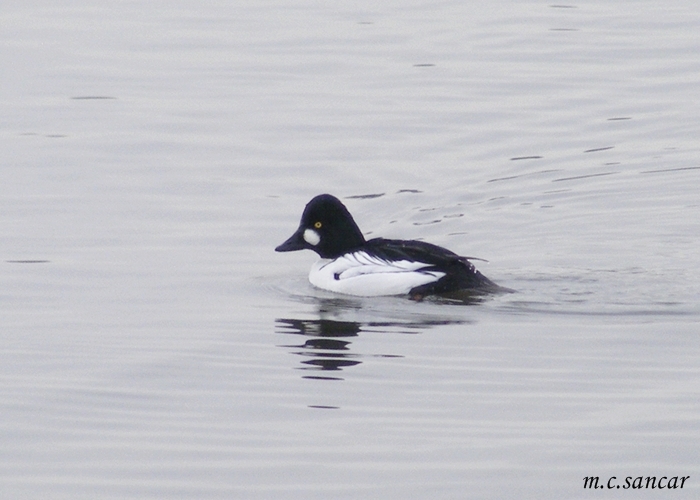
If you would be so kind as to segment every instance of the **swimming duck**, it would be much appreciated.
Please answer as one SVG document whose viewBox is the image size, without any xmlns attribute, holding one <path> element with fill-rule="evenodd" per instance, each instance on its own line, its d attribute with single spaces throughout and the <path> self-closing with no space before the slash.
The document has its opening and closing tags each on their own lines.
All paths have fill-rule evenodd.
<svg viewBox="0 0 700 500">
<path fill-rule="evenodd" d="M 347 208 L 339 199 L 329 194 L 322 194 L 313 198 L 304 209 L 299 227 L 290 238 L 274 249 L 278 252 L 283 252 L 311 249 L 321 257 L 311 268 L 308 280 L 316 287 L 338 293 L 361 296 L 407 295 L 416 301 L 428 295 L 439 295 L 462 291 L 484 292 L 495 291 L 500 287 L 480 273 L 468 259 L 442 247 L 421 241 L 377 238 L 366 240 Z"/>
</svg>

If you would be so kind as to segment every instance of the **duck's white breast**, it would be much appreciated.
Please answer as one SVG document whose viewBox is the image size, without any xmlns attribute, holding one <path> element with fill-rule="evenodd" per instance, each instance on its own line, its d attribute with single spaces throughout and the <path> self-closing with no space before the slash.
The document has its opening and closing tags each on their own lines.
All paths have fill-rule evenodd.
<svg viewBox="0 0 700 500">
<path fill-rule="evenodd" d="M 446 273 L 435 271 L 421 271 L 430 265 L 419 262 L 403 261 L 386 261 L 361 251 L 342 256 L 334 260 L 324 259 L 319 260 L 312 266 L 309 276 L 309 281 L 317 287 L 339 293 L 360 296 L 405 295 L 415 287 L 436 281 L 443 277 Z"/>
</svg>

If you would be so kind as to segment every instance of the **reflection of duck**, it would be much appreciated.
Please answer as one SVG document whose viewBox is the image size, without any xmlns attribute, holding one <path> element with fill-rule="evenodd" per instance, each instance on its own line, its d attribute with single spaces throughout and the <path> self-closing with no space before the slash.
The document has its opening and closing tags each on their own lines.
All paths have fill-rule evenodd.
<svg viewBox="0 0 700 500">
<path fill-rule="evenodd" d="M 411 240 L 392 240 L 377 238 L 366 241 L 347 208 L 334 196 L 326 194 L 314 197 L 307 205 L 302 215 L 300 226 L 292 236 L 274 250 L 281 252 L 310 249 L 319 254 L 321 260 L 314 264 L 309 275 L 310 282 L 317 287 L 335 292 L 358 296 L 407 295 L 420 301 L 425 295 L 444 294 L 463 291 L 480 292 L 500 291 L 500 287 L 481 274 L 466 257 L 462 257 L 446 249 L 426 242 Z"/>
<path fill-rule="evenodd" d="M 324 319 L 314 320 L 284 319 L 277 319 L 278 326 L 283 326 L 294 331 L 286 333 L 294 333 L 308 336 L 321 337 L 346 337 L 357 336 L 360 330 L 360 325 L 354 322 L 338 321 Z"/>
<path fill-rule="evenodd" d="M 360 330 L 360 324 L 353 322 L 336 321 L 324 319 L 316 320 L 282 319 L 276 319 L 276 327 L 280 333 L 304 335 L 314 337 L 304 341 L 305 344 L 282 346 L 305 349 L 295 354 L 312 358 L 301 362 L 306 366 L 302 369 L 311 370 L 338 371 L 345 367 L 357 365 L 362 361 L 351 359 L 358 356 L 349 352 L 350 342 L 336 339 L 340 338 L 357 336 Z M 311 378 L 337 379 L 337 377 L 329 377 L 304 377 Z"/>
<path fill-rule="evenodd" d="M 304 357 L 302 370 L 341 371 L 347 367 L 359 365 L 363 362 L 360 358 L 400 358 L 404 356 L 393 354 L 373 354 L 365 355 L 352 352 L 350 338 L 356 337 L 362 332 L 368 334 L 376 333 L 387 334 L 415 334 L 433 326 L 451 324 L 463 324 L 469 322 L 463 319 L 455 320 L 425 317 L 414 321 L 398 320 L 378 320 L 362 322 L 333 320 L 329 319 L 304 319 L 282 318 L 276 319 L 276 331 L 282 334 L 303 336 L 307 338 L 302 344 L 280 345 L 282 347 L 295 349 L 294 354 Z M 349 307 L 354 309 L 353 304 L 339 303 L 337 299 L 319 301 L 319 316 L 340 314 Z M 310 378 L 339 380 L 339 377 L 323 376 L 304 376 Z"/>
</svg>

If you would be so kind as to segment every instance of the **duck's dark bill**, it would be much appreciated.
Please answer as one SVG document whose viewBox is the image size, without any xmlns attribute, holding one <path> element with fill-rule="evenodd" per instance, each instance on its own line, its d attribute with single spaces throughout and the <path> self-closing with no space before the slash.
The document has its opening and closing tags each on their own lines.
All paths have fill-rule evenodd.
<svg viewBox="0 0 700 500">
<path fill-rule="evenodd" d="M 291 251 L 302 250 L 308 248 L 308 244 L 306 242 L 303 238 L 303 230 L 304 229 L 300 228 L 288 239 L 280 245 L 275 248 L 275 251 L 280 252 L 286 252 Z"/>
</svg>

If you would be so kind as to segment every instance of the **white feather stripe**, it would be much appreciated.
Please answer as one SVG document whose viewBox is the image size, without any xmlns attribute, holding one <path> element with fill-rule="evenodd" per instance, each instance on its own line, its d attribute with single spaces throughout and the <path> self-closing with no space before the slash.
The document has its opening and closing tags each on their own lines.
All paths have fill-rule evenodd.
<svg viewBox="0 0 700 500">
<path fill-rule="evenodd" d="M 407 261 L 386 261 L 377 257 L 369 255 L 364 252 L 357 252 L 353 254 L 342 256 L 335 260 L 321 259 L 313 265 L 309 277 L 310 282 L 317 287 L 339 293 L 362 296 L 402 295 L 407 293 L 415 287 L 437 281 L 446 273 L 435 271 L 422 271 L 430 265 L 424 263 Z"/>
</svg>

